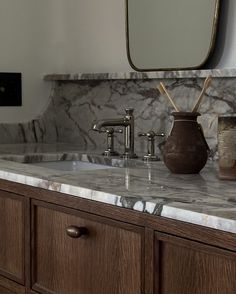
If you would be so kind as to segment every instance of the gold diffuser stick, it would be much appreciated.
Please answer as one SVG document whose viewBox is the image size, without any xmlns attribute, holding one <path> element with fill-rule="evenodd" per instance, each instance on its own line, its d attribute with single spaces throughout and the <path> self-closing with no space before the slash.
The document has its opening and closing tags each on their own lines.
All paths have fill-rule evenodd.
<svg viewBox="0 0 236 294">
<path fill-rule="evenodd" d="M 160 92 L 162 95 L 166 95 L 169 100 L 171 104 L 174 108 L 176 111 L 177 112 L 179 112 L 179 110 L 175 104 L 173 100 L 169 94 L 167 90 L 162 82 L 161 81 L 159 87 L 156 88 L 160 91 Z"/>
<path fill-rule="evenodd" d="M 201 102 L 205 93 L 207 89 L 210 85 L 212 80 L 212 78 L 213 77 L 209 76 L 205 79 L 204 84 L 202 90 L 192 110 L 192 112 L 197 112 Z"/>
</svg>

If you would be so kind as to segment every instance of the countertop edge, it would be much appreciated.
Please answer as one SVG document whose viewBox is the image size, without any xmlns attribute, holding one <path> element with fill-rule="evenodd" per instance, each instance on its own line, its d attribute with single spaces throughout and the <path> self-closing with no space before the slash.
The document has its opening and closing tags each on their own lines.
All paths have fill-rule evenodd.
<svg viewBox="0 0 236 294">
<path fill-rule="evenodd" d="M 83 187 L 66 184 L 59 182 L 48 180 L 43 179 L 39 177 L 31 176 L 27 175 L 23 175 L 19 173 L 10 171 L 5 171 L 0 168 L 0 177 L 1 179 L 10 181 L 31 186 L 45 189 L 62 193 L 69 195 L 78 197 L 89 200 L 98 201 L 98 202 L 117 206 L 122 208 L 123 207 L 121 202 L 122 196 L 101 191 L 99 191 Z M 219 230 L 226 232 L 232 233 L 236 233 L 236 221 L 211 215 L 206 214 L 178 208 L 172 207 L 167 204 L 163 204 L 161 208 L 162 209 L 158 208 L 159 214 L 156 213 L 156 208 L 157 204 L 146 200 L 145 205 L 142 201 L 138 200 L 132 208 L 133 211 L 148 213 L 153 215 L 157 215 L 175 220 L 181 221 Z"/>
<path fill-rule="evenodd" d="M 210 69 L 194 70 L 172 71 L 147 72 L 124 72 L 102 73 L 59 73 L 45 74 L 43 78 L 46 81 L 74 81 L 74 82 L 82 80 L 121 80 L 119 79 L 130 80 L 163 79 L 186 78 L 204 78 L 210 75 L 211 76 L 217 78 L 224 78 L 222 77 L 229 78 L 236 77 L 236 68 L 227 68 L 223 69 Z"/>
</svg>

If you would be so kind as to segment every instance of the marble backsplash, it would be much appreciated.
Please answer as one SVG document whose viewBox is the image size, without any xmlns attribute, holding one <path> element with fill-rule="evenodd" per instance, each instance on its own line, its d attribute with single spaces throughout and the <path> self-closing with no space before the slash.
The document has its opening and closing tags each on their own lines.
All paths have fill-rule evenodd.
<svg viewBox="0 0 236 294">
<path fill-rule="evenodd" d="M 204 78 L 173 78 L 169 79 L 108 79 L 65 81 L 57 81 L 53 86 L 50 103 L 46 111 L 39 117 L 27 123 L 11 124 L 0 124 L 0 143 L 53 143 L 58 142 L 75 143 L 85 147 L 100 148 L 106 147 L 106 141 L 105 134 L 92 131 L 91 129 L 94 122 L 100 119 L 122 117 L 125 113 L 124 109 L 132 106 L 135 110 L 134 114 L 135 118 L 135 148 L 136 152 L 145 152 L 146 146 L 145 139 L 137 136 L 139 131 L 145 132 L 151 130 L 158 132 L 163 132 L 168 135 L 171 127 L 172 121 L 171 113 L 173 110 L 166 98 L 160 95 L 156 88 L 157 84 L 162 81 L 166 86 L 171 95 L 180 109 L 184 111 L 190 111 L 194 103 L 202 88 Z M 197 120 L 202 124 L 207 141 L 211 149 L 215 152 L 217 148 L 217 118 L 219 114 L 232 113 L 236 113 L 236 78 L 220 78 L 218 77 L 213 79 L 212 83 L 206 94 L 199 110 L 202 115 Z M 122 153 L 123 148 L 123 134 L 116 134 L 116 149 Z"/>
</svg>

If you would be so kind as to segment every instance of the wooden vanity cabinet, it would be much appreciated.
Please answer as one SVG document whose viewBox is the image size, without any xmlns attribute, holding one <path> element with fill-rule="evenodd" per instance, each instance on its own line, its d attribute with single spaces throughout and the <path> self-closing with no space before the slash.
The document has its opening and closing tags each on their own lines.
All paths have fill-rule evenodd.
<svg viewBox="0 0 236 294">
<path fill-rule="evenodd" d="M 24 262 L 25 234 L 24 217 L 25 205 L 24 197 L 11 193 L 0 190 L 0 275 L 10 279 L 17 282 L 17 283 L 24 284 L 25 280 Z M 8 293 L 7 290 L 1 290 L 0 293 Z"/>
<path fill-rule="evenodd" d="M 236 294 L 236 253 L 200 243 L 160 233 L 155 233 L 155 275 L 154 279 L 155 283 L 155 294 Z"/>
<path fill-rule="evenodd" d="M 52 191 L 0 180 L 0 237 L 0 294 L 236 294 L 236 235 L 222 231 L 142 213 L 119 207 L 75 197 Z"/>
<path fill-rule="evenodd" d="M 33 272 L 32 279 L 32 288 L 40 293 L 69 294 L 138 294 L 143 294 L 142 270 L 143 260 L 142 250 L 143 240 L 143 229 L 139 227 L 78 211 L 44 203 L 39 201 L 33 201 L 32 210 L 32 268 Z"/>
</svg>

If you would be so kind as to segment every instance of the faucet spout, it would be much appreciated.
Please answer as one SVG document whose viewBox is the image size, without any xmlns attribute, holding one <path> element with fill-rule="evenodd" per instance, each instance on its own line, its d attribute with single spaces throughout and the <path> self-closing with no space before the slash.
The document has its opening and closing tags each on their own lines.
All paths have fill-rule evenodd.
<svg viewBox="0 0 236 294">
<path fill-rule="evenodd" d="M 109 119 L 103 119 L 96 122 L 93 126 L 93 130 L 98 131 L 102 131 L 100 130 L 104 127 L 113 126 L 126 126 L 127 123 L 125 122 L 124 118 L 116 119 L 112 119 L 113 118 Z"/>
</svg>

